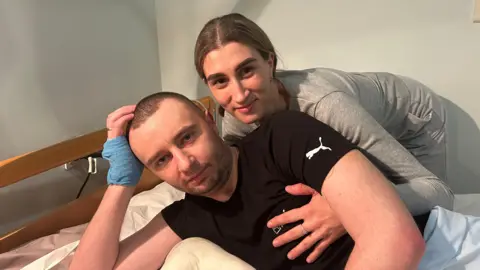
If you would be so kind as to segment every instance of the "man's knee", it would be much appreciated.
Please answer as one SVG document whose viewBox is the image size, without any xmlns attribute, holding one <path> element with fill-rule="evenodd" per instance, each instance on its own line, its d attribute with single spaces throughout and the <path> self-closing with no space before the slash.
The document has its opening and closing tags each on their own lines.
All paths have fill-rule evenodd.
<svg viewBox="0 0 480 270">
<path fill-rule="evenodd" d="M 229 253 L 219 246 L 212 242 L 206 239 L 197 237 L 192 237 L 181 241 L 169 253 L 161 270 L 192 269 L 221 269 L 244 270 L 255 269 L 239 258 Z"/>
</svg>

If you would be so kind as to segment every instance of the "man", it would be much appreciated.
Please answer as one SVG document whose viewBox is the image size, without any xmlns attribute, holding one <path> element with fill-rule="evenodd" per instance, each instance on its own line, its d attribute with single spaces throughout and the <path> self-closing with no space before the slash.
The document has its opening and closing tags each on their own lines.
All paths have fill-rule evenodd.
<svg viewBox="0 0 480 270">
<path fill-rule="evenodd" d="M 311 117 L 301 113 L 288 111 L 275 114 L 249 135 L 232 147 L 225 145 L 216 131 L 215 123 L 184 96 L 174 93 L 162 92 L 149 96 L 138 103 L 133 114 L 133 107 L 123 108 L 111 115 L 107 121 L 110 129 L 104 155 L 110 159 L 109 186 L 99 207 L 83 237 L 71 265 L 71 269 L 158 269 L 173 246 L 188 237 L 201 237 L 209 240 L 258 269 L 415 269 L 429 265 L 434 255 L 443 255 L 440 251 L 431 251 L 429 242 L 424 258 L 425 243 L 421 231 L 425 229 L 426 238 L 435 240 L 437 233 L 432 228 L 437 220 L 451 212 L 435 208 L 429 216 L 412 217 L 388 181 L 355 147 L 332 129 Z M 285 192 L 285 186 L 302 182 L 314 188 L 324 196 L 349 233 L 335 242 L 314 263 L 308 264 L 302 257 L 290 261 L 286 255 L 292 244 L 277 248 L 272 247 L 272 240 L 289 228 L 269 228 L 266 223 L 273 216 L 308 202 L 309 197 L 294 197 Z M 136 183 L 130 181 L 128 167 L 135 161 L 126 157 L 128 145 L 122 130 L 126 122 L 130 121 L 129 134 L 130 146 L 138 159 L 162 180 L 187 193 L 184 200 L 178 201 L 167 207 L 145 227 L 119 244 L 118 242 L 122 220 Z M 293 224 L 291 230 L 304 231 L 302 224 Z M 451 257 L 439 264 L 447 267 Z"/>
</svg>

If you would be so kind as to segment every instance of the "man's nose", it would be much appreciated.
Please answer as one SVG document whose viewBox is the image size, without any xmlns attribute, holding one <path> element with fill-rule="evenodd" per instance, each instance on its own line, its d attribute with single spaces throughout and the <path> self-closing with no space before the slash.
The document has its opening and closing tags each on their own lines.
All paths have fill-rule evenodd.
<svg viewBox="0 0 480 270">
<path fill-rule="evenodd" d="M 181 171 L 182 173 L 186 173 L 188 174 L 191 170 L 192 172 L 192 167 L 195 161 L 193 157 L 187 153 L 181 150 L 177 152 L 178 167 L 180 172 Z"/>
</svg>

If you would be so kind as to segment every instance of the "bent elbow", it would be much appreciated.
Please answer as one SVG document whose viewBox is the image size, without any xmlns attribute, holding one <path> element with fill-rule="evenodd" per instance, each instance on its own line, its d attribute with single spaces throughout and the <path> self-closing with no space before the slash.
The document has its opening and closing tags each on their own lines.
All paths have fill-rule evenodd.
<svg viewBox="0 0 480 270">
<path fill-rule="evenodd" d="M 442 185 L 444 189 L 445 195 L 445 206 L 442 206 L 445 208 L 449 210 L 453 210 L 454 204 L 455 196 L 453 192 L 450 188 L 450 187 L 445 184 L 445 183 L 441 183 L 444 185 Z"/>
<path fill-rule="evenodd" d="M 420 262 L 425 252 L 426 248 L 426 244 L 423 236 L 417 228 L 415 228 L 409 233 L 403 234 L 402 232 L 400 243 L 397 243 L 399 248 L 397 251 L 401 254 L 397 254 L 399 258 L 403 258 L 403 262 L 406 266 L 405 269 L 417 269 Z"/>
<path fill-rule="evenodd" d="M 437 196 L 434 197 L 436 197 L 435 202 L 433 206 L 439 206 L 449 210 L 453 210 L 454 202 L 455 197 L 453 192 L 449 186 L 444 182 L 437 178 L 429 181 L 431 188 Z"/>
</svg>

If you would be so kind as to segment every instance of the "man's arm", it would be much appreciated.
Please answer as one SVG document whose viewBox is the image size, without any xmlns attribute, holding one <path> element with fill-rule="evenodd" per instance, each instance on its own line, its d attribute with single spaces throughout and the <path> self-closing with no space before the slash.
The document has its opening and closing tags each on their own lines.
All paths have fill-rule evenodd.
<svg viewBox="0 0 480 270">
<path fill-rule="evenodd" d="M 424 250 L 424 240 L 410 213 L 400 199 L 392 185 L 374 165 L 352 144 L 332 128 L 310 116 L 296 112 L 279 113 L 263 125 L 270 125 L 270 150 L 275 161 L 283 172 L 314 188 L 323 195 L 344 226 L 355 242 L 355 246 L 347 265 L 347 269 L 413 269 L 419 262 Z"/>
<path fill-rule="evenodd" d="M 127 124 L 133 117 L 135 105 L 121 107 L 108 115 L 106 123 L 108 130 L 108 139 L 104 145 L 102 156 L 110 162 L 110 166 L 107 177 L 108 187 L 97 210 L 80 241 L 79 245 L 69 269 L 99 269 L 103 270 L 114 269 L 158 269 L 163 263 L 166 256 L 171 249 L 180 239 L 166 224 L 161 214 L 157 216 L 143 228 L 119 244 L 120 232 L 125 214 L 136 185 L 140 179 L 144 167 L 133 154 L 125 136 L 125 128 Z"/>
<path fill-rule="evenodd" d="M 347 231 L 355 241 L 355 246 L 345 269 L 416 269 L 423 255 L 425 243 L 423 238 L 411 215 L 400 199 L 394 188 L 374 166 L 357 150 L 353 150 L 341 158 L 334 166 L 324 181 L 321 192 L 341 221 Z"/>
<path fill-rule="evenodd" d="M 109 186 L 99 207 L 81 239 L 80 243 L 69 269 L 99 269 L 103 270 L 108 269 L 158 269 L 163 263 L 168 253 L 181 239 L 168 227 L 160 214 L 158 215 L 143 228 L 120 243 L 119 244 L 120 231 L 128 204 L 133 193 L 135 187 L 117 186 Z"/>
</svg>

